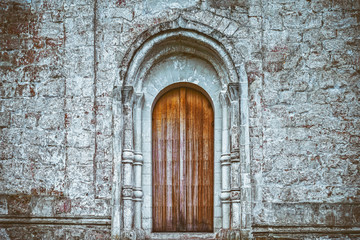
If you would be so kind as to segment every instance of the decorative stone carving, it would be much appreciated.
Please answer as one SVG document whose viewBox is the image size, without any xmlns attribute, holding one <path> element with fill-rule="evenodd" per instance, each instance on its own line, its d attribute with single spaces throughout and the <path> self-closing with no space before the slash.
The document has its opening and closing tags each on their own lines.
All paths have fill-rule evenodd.
<svg viewBox="0 0 360 240">
<path fill-rule="evenodd" d="M 228 86 L 228 93 L 230 102 L 231 116 L 231 125 L 230 129 L 231 141 L 231 154 L 235 153 L 239 151 L 239 100 L 240 96 L 239 95 L 239 83 L 229 83 Z M 236 160 L 232 158 L 232 161 L 236 161 Z"/>
<path fill-rule="evenodd" d="M 129 230 L 131 231 L 126 231 L 122 232 L 121 236 L 121 240 L 134 240 L 138 239 L 136 237 L 136 232 L 134 231 Z"/>
<path fill-rule="evenodd" d="M 156 47 L 160 42 L 165 47 L 174 47 L 166 44 L 168 38 L 172 44 L 174 38 L 186 41 L 194 39 L 194 43 L 187 45 L 176 46 L 173 54 L 177 54 L 186 49 L 190 51 L 195 55 L 204 54 L 202 58 L 207 59 L 217 72 L 218 79 L 221 87 L 217 88 L 216 93 L 221 89 L 227 90 L 220 93 L 220 106 L 218 114 L 222 114 L 221 149 L 221 155 L 217 162 L 221 167 L 221 192 L 220 196 L 222 205 L 222 227 L 226 233 L 233 226 L 230 220 L 235 218 L 233 204 L 240 199 L 240 188 L 235 189 L 233 183 L 238 181 L 231 173 L 239 174 L 239 167 L 232 170 L 234 163 L 239 164 L 239 123 L 235 124 L 240 117 L 239 110 L 239 99 L 234 100 L 239 94 L 239 85 L 233 84 L 239 80 L 233 63 L 225 48 L 216 41 L 206 35 L 184 29 L 174 29 L 156 35 L 152 38 L 137 47 L 133 54 L 123 59 L 129 59 L 129 63 L 123 64 L 127 69 L 122 72 L 121 79 L 124 83 L 121 96 L 123 116 L 122 155 L 122 174 L 121 179 L 124 190 L 129 192 L 122 195 L 123 199 L 123 231 L 121 237 L 128 239 L 141 238 L 137 232 L 141 233 L 142 223 L 141 209 L 143 195 L 142 186 L 142 166 L 144 159 L 148 162 L 148 148 L 144 149 L 144 157 L 142 152 L 141 139 L 142 131 L 141 126 L 144 98 L 144 94 L 140 93 L 134 94 L 134 88 L 138 91 L 144 91 L 143 84 L 145 75 L 152 66 L 168 52 Z M 181 25 L 182 20 L 180 18 L 177 25 Z M 216 99 L 216 95 L 211 95 L 212 99 Z M 133 192 L 130 200 L 130 191 Z M 237 105 L 232 103 L 237 100 Z M 144 118 L 149 117 L 144 114 Z M 146 222 L 147 227 L 150 222 Z"/>
<path fill-rule="evenodd" d="M 133 188 L 132 190 L 131 186 L 124 186 L 122 192 L 123 199 L 128 198 L 130 198 L 131 199 L 133 195 Z"/>
<path fill-rule="evenodd" d="M 240 228 L 241 220 L 241 216 L 240 212 L 241 208 L 240 203 L 240 168 L 240 161 L 239 148 L 240 150 L 239 141 L 239 135 L 240 137 L 239 128 L 239 94 L 239 90 L 240 86 L 239 83 L 229 83 L 228 88 L 230 102 L 231 116 L 230 126 L 231 152 L 231 214 L 231 228 L 233 229 Z"/>
<path fill-rule="evenodd" d="M 240 196 L 241 198 L 240 191 L 241 190 L 234 190 L 232 191 L 231 192 L 231 200 L 234 201 L 240 201 Z"/>
</svg>

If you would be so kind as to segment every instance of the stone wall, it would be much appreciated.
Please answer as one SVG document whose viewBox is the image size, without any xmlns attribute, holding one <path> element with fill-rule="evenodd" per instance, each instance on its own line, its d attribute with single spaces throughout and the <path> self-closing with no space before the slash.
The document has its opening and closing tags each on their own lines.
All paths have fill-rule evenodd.
<svg viewBox="0 0 360 240">
<path fill-rule="evenodd" d="M 277 1 L 265 2 L 254 14 L 255 19 L 262 15 L 261 29 L 258 33 L 261 37 L 262 50 L 257 61 L 249 60 L 247 67 L 247 72 L 254 72 L 254 82 L 249 86 L 252 97 L 250 101 L 250 113 L 252 148 L 252 175 L 254 183 L 254 195 L 253 224 L 259 227 L 259 231 L 268 231 L 261 226 L 278 226 L 278 231 L 301 231 L 300 226 L 318 227 L 319 231 L 330 233 L 339 230 L 350 233 L 353 227 L 359 226 L 360 215 L 359 140 L 359 86 L 360 54 L 359 1 Z M 305 232 L 316 231 L 304 228 Z M 320 230 L 323 226 L 330 228 Z"/>
<path fill-rule="evenodd" d="M 356 0 L 233 0 L 229 1 L 153 0 L 75 0 L 71 1 L 39 0 L 2 0 L 0 7 L 0 239 L 106 239 L 110 237 L 110 229 L 113 170 L 113 125 L 115 121 L 112 106 L 114 85 L 123 83 L 122 74 L 127 68 L 125 56 L 135 48 L 150 28 L 177 19 L 180 15 L 186 20 L 198 23 L 206 29 L 213 29 L 209 36 L 216 35 L 235 63 L 244 62 L 249 83 L 249 98 L 251 166 L 251 192 L 241 194 L 251 196 L 252 204 L 242 211 L 249 211 L 248 221 L 252 226 L 252 236 L 259 239 L 278 237 L 303 239 L 356 238 L 360 233 L 360 179 L 359 175 L 360 129 L 360 107 L 359 103 L 360 73 L 360 2 Z"/>
</svg>

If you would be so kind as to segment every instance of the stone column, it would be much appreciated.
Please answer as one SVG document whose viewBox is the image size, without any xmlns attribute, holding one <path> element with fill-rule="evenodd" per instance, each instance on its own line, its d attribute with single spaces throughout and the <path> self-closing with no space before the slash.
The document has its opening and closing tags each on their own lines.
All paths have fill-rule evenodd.
<svg viewBox="0 0 360 240">
<path fill-rule="evenodd" d="M 243 63 L 239 68 L 240 82 L 240 107 L 241 111 L 240 118 L 240 165 L 241 172 L 240 173 L 241 195 L 241 232 L 243 238 L 250 238 L 251 234 L 251 191 L 250 168 L 250 153 L 249 122 L 248 95 L 248 80 L 244 65 Z"/>
<path fill-rule="evenodd" d="M 114 128 L 113 157 L 113 162 L 114 170 L 112 196 L 113 194 L 112 203 L 112 224 L 111 222 L 112 227 L 112 231 L 111 235 L 115 238 L 120 238 L 121 222 L 122 224 L 121 217 L 121 160 L 122 146 L 121 141 L 122 137 L 121 132 L 122 134 L 122 113 L 121 96 L 121 92 L 119 87 L 114 87 L 113 94 L 113 108 L 114 116 L 113 114 L 114 122 Z"/>
<path fill-rule="evenodd" d="M 142 115 L 142 109 L 144 101 L 144 93 L 137 93 L 135 97 L 135 141 L 134 164 L 134 172 L 135 176 L 134 183 L 135 181 L 134 192 L 134 202 L 135 206 L 134 219 L 134 223 L 135 229 L 141 229 L 142 227 L 141 223 L 142 217 L 141 211 L 143 194 L 142 189 L 142 167 L 143 163 L 142 146 L 142 119 L 141 121 Z"/>
<path fill-rule="evenodd" d="M 133 204 L 133 163 L 134 159 L 133 140 L 133 114 L 132 110 L 133 104 L 133 88 L 127 86 L 122 89 L 123 115 L 123 127 L 124 131 L 122 160 L 122 183 L 123 181 L 122 188 L 123 212 L 123 230 L 122 237 L 125 238 L 134 235 L 131 232 L 133 224 L 134 213 Z"/>
<path fill-rule="evenodd" d="M 230 157 L 229 140 L 228 117 L 228 110 L 229 102 L 228 95 L 226 91 L 222 91 L 220 94 L 220 100 L 222 107 L 222 152 L 220 160 L 221 164 L 222 180 L 222 189 L 220 198 L 222 203 L 222 229 L 230 229 L 230 202 L 231 204 L 230 197 Z"/>
<path fill-rule="evenodd" d="M 231 125 L 230 129 L 231 149 L 231 202 L 231 228 L 240 230 L 241 222 L 241 208 L 240 199 L 241 195 L 240 186 L 240 167 L 239 144 L 239 87 L 239 83 L 229 83 L 228 89 L 231 107 Z"/>
</svg>

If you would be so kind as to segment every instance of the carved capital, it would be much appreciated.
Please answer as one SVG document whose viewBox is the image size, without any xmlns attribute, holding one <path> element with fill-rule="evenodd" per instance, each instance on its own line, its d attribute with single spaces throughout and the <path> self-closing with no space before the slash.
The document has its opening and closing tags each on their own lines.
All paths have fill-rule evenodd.
<svg viewBox="0 0 360 240">
<path fill-rule="evenodd" d="M 131 231 L 123 231 L 121 234 L 121 240 L 136 240 L 136 232 L 133 230 L 129 230 Z"/>
<path fill-rule="evenodd" d="M 132 190 L 131 186 L 124 186 L 122 190 L 122 194 L 123 198 L 128 198 L 126 199 L 132 198 L 133 194 L 133 188 Z"/>
<path fill-rule="evenodd" d="M 238 83 L 229 83 L 228 86 L 228 92 L 230 101 L 237 101 L 239 100 L 240 88 L 240 84 Z"/>
<path fill-rule="evenodd" d="M 124 86 L 122 89 L 122 102 L 125 104 L 132 105 L 133 97 L 133 93 L 134 91 L 132 86 Z"/>
<path fill-rule="evenodd" d="M 144 102 L 144 93 L 136 93 L 135 96 L 135 107 L 138 108 L 142 109 Z"/>
<path fill-rule="evenodd" d="M 228 92 L 226 91 L 221 91 L 219 96 L 221 105 L 224 107 L 230 106 L 229 105 L 230 101 L 229 100 Z"/>
<path fill-rule="evenodd" d="M 234 149 L 231 153 L 231 162 L 239 162 L 240 160 L 240 158 L 239 149 Z"/>
<path fill-rule="evenodd" d="M 146 237 L 145 231 L 142 229 L 135 229 L 133 230 L 127 231 L 123 231 L 121 234 L 121 238 L 114 238 L 114 240 L 132 240 L 141 239 L 145 239 Z"/>
<path fill-rule="evenodd" d="M 117 101 L 121 101 L 121 94 L 120 87 L 116 86 L 115 86 L 113 90 L 113 98 Z"/>
<path fill-rule="evenodd" d="M 232 239 L 236 240 L 243 239 L 250 239 L 248 238 L 243 238 L 240 231 L 235 229 L 221 229 L 220 231 L 216 233 L 216 239 Z"/>
<path fill-rule="evenodd" d="M 241 194 L 242 193 L 238 190 L 234 191 L 231 191 L 231 195 L 230 197 L 232 201 L 240 201 Z"/>
</svg>

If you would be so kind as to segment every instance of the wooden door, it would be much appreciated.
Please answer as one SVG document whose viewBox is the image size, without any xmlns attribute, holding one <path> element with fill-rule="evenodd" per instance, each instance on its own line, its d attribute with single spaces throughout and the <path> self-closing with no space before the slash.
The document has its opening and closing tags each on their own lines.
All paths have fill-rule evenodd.
<svg viewBox="0 0 360 240">
<path fill-rule="evenodd" d="M 169 91 L 160 98 L 156 104 L 153 111 L 152 127 L 153 195 L 153 232 L 181 232 L 185 231 L 196 232 L 213 232 L 213 183 L 214 133 L 213 124 L 214 118 L 212 106 L 208 99 L 200 92 L 191 88 L 181 87 Z"/>
</svg>

